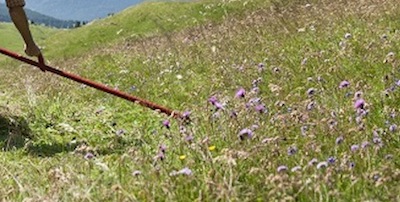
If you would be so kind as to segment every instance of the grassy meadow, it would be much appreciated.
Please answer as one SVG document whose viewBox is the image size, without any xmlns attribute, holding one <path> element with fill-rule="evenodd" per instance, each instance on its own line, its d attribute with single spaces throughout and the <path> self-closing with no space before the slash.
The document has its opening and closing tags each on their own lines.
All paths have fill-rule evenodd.
<svg viewBox="0 0 400 202">
<path fill-rule="evenodd" d="M 0 56 L 0 197 L 0 201 L 400 201 L 400 68 L 400 8 L 395 0 L 336 1 L 324 0 L 206 0 L 189 3 L 145 3 L 73 30 L 55 30 L 37 27 L 34 33 L 50 65 L 88 78 L 179 111 L 190 117 L 190 123 L 172 118 L 115 97 Z M 11 24 L 0 24 L 0 46 L 22 52 L 22 41 L 13 34 L 3 35 L 16 32 Z"/>
</svg>

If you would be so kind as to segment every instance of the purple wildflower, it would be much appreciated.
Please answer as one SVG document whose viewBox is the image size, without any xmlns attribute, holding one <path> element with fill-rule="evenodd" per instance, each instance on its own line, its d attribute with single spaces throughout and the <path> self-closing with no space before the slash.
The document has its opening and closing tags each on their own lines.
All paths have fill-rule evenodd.
<svg viewBox="0 0 400 202">
<path fill-rule="evenodd" d="M 370 146 L 370 143 L 368 141 L 364 141 L 363 143 L 362 141 L 361 148 L 363 148 L 364 149 Z"/>
<path fill-rule="evenodd" d="M 355 91 L 354 98 L 356 99 L 360 99 L 363 94 L 361 91 L 357 91 L 356 93 Z"/>
<path fill-rule="evenodd" d="M 289 169 L 287 168 L 289 167 L 282 165 L 277 168 L 277 172 L 281 173 L 279 172 L 285 172 Z"/>
<path fill-rule="evenodd" d="M 395 132 L 397 130 L 398 126 L 395 124 L 391 124 L 389 127 L 389 131 L 391 132 Z"/>
<path fill-rule="evenodd" d="M 350 84 L 347 80 L 343 80 L 345 81 L 340 82 L 339 87 L 339 89 L 345 88 L 349 86 Z"/>
<path fill-rule="evenodd" d="M 230 117 L 233 118 L 237 118 L 238 115 L 236 111 L 231 111 Z"/>
<path fill-rule="evenodd" d="M 307 135 L 308 127 L 307 125 L 303 125 L 305 126 L 301 126 L 300 131 L 301 129 L 301 133 L 304 137 L 305 136 Z"/>
<path fill-rule="evenodd" d="M 236 93 L 235 97 L 238 98 L 244 98 L 246 93 L 246 92 L 244 88 L 240 88 Z"/>
<path fill-rule="evenodd" d="M 307 90 L 307 95 L 310 96 L 314 95 L 316 93 L 316 89 L 315 88 L 311 88 Z"/>
<path fill-rule="evenodd" d="M 136 170 L 132 172 L 132 175 L 136 177 L 137 176 L 141 175 L 143 173 L 141 171 L 137 170 Z"/>
<path fill-rule="evenodd" d="M 215 102 L 214 105 L 215 106 L 217 110 L 223 110 L 224 108 L 222 104 L 218 102 Z"/>
<path fill-rule="evenodd" d="M 195 138 L 191 135 L 189 135 L 185 137 L 185 140 L 188 142 L 192 142 L 194 139 Z"/>
<path fill-rule="evenodd" d="M 159 147 L 159 151 L 162 153 L 166 153 L 167 148 L 165 144 L 161 144 Z"/>
<path fill-rule="evenodd" d="M 259 79 L 256 79 L 252 81 L 252 85 L 253 87 L 257 87 L 258 85 L 262 80 L 262 78 L 257 78 Z"/>
<path fill-rule="evenodd" d="M 184 119 L 189 119 L 191 114 L 191 112 L 189 111 L 185 111 L 185 113 L 184 111 L 182 115 Z"/>
<path fill-rule="evenodd" d="M 155 160 L 159 160 L 163 161 L 165 158 L 165 154 L 163 152 L 159 152 L 154 158 Z"/>
<path fill-rule="evenodd" d="M 296 146 L 290 146 L 287 150 L 288 155 L 290 156 L 296 154 L 298 149 L 297 148 Z"/>
<path fill-rule="evenodd" d="M 345 39 L 349 39 L 353 36 L 349 33 L 346 33 L 344 36 Z"/>
<path fill-rule="evenodd" d="M 185 175 L 187 175 L 188 176 L 193 174 L 192 170 L 187 167 L 184 168 L 177 172 L 180 174 Z"/>
<path fill-rule="evenodd" d="M 314 165 L 318 163 L 318 160 L 315 158 L 314 158 L 308 162 L 309 167 L 310 166 Z"/>
<path fill-rule="evenodd" d="M 264 63 L 259 63 L 258 66 L 258 68 L 264 68 L 265 67 Z"/>
<path fill-rule="evenodd" d="M 214 104 L 219 100 L 214 96 L 210 97 L 208 100 L 212 105 L 216 105 Z"/>
<path fill-rule="evenodd" d="M 356 100 L 354 104 L 354 108 L 357 109 L 364 109 L 365 105 L 365 101 L 361 98 L 360 98 Z"/>
<path fill-rule="evenodd" d="M 116 135 L 119 136 L 123 135 L 124 133 L 125 135 L 125 130 L 121 129 L 120 129 L 116 131 Z"/>
<path fill-rule="evenodd" d="M 94 154 L 90 152 L 86 153 L 86 155 L 84 157 L 84 158 L 89 160 L 90 159 L 94 158 Z"/>
<path fill-rule="evenodd" d="M 317 169 L 319 169 L 326 168 L 328 165 L 329 164 L 325 161 L 321 162 L 317 164 Z"/>
<path fill-rule="evenodd" d="M 308 103 L 306 109 L 310 111 L 310 110 L 314 109 L 316 103 L 314 101 L 310 101 L 312 102 Z"/>
<path fill-rule="evenodd" d="M 359 149 L 359 145 L 357 144 L 353 144 L 355 145 L 352 145 L 350 149 L 352 149 L 350 150 L 354 152 L 357 151 Z"/>
<path fill-rule="evenodd" d="M 336 139 L 335 143 L 339 145 L 339 144 L 343 143 L 344 139 L 343 136 L 341 136 L 337 138 Z"/>
<path fill-rule="evenodd" d="M 292 168 L 291 171 L 292 172 L 296 172 L 301 170 L 301 166 L 296 166 Z"/>
<path fill-rule="evenodd" d="M 251 89 L 251 93 L 252 92 L 256 94 L 260 92 L 260 91 L 259 87 L 254 87 Z"/>
<path fill-rule="evenodd" d="M 168 129 L 170 129 L 170 121 L 168 120 L 164 120 L 162 123 L 162 125 Z"/>
<path fill-rule="evenodd" d="M 373 143 L 376 144 L 381 144 L 382 143 L 382 139 L 379 137 L 373 137 Z"/>
<path fill-rule="evenodd" d="M 349 168 L 352 169 L 355 167 L 355 162 L 350 162 L 349 164 Z"/>
<path fill-rule="evenodd" d="M 336 162 L 336 158 L 334 157 L 329 157 L 327 162 L 330 164 L 334 164 Z"/>
<path fill-rule="evenodd" d="M 246 129 L 242 129 L 239 133 L 238 135 L 240 139 L 240 140 L 244 140 L 246 137 L 246 135 L 248 139 L 249 137 L 249 139 L 253 137 L 253 131 L 247 128 L 244 128 Z"/>
<path fill-rule="evenodd" d="M 266 109 L 264 104 L 260 104 L 255 106 L 255 110 L 260 113 L 264 113 Z"/>
<path fill-rule="evenodd" d="M 385 154 L 385 159 L 388 160 L 394 159 L 392 158 L 395 157 L 391 154 L 387 154 L 386 156 Z"/>
</svg>

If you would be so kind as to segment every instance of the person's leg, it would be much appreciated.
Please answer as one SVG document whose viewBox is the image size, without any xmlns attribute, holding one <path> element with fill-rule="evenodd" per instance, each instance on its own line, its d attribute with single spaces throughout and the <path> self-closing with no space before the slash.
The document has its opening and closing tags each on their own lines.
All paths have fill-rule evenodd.
<svg viewBox="0 0 400 202">
<path fill-rule="evenodd" d="M 29 26 L 26 14 L 23 8 L 25 4 L 24 0 L 7 0 L 6 2 L 9 9 L 9 12 L 12 20 L 16 27 L 20 33 L 26 45 L 25 47 L 25 51 L 27 55 L 32 56 L 38 56 L 42 53 L 41 52 L 39 48 L 35 43 L 32 36 Z"/>
</svg>

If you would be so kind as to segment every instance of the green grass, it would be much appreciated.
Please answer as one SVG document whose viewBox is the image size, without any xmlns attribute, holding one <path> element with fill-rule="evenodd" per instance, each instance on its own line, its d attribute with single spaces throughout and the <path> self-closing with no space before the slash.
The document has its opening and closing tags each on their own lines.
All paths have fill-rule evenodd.
<svg viewBox="0 0 400 202">
<path fill-rule="evenodd" d="M 1 34 L 0 42 L 0 46 L 15 51 L 21 51 L 21 47 L 23 47 L 23 41 L 21 37 L 15 27 L 10 23 L 0 23 L 0 36 Z M 31 26 L 31 30 L 33 35 L 34 35 L 37 42 L 37 43 L 42 44 L 44 40 L 48 38 L 48 37 L 57 33 L 62 32 L 61 30 L 54 29 L 41 26 Z"/>
<path fill-rule="evenodd" d="M 134 7 L 114 16 L 78 29 L 60 32 L 44 40 L 45 54 L 53 65 L 180 111 L 191 111 L 192 123 L 188 125 L 123 100 L 37 70 L 20 67 L 20 63 L 7 60 L 0 63 L 0 145 L 4 148 L 0 155 L 0 197 L 6 201 L 230 201 L 399 201 L 399 183 L 399 129 L 394 127 L 399 125 L 399 88 L 395 83 L 400 79 L 398 68 L 400 13 L 396 1 L 366 1 L 362 3 L 349 1 L 314 1 L 308 6 L 309 1 L 215 1 L 189 3 L 149 3 Z M 357 112 L 354 108 L 354 93 L 361 91 L 366 104 L 365 111 Z M 308 163 L 315 157 L 320 164 L 331 157 L 336 161 L 323 168 Z M 244 127 L 254 132 L 253 137 L 242 140 L 237 136 Z M 225 109 L 217 110 L 207 100 L 214 95 Z M 235 92 L 242 87 L 246 90 L 245 98 L 235 98 Z M 160 145 L 166 145 L 165 159 L 160 160 Z M 254 107 L 261 103 L 268 110 L 260 114 Z M 186 167 L 192 171 L 191 175 L 175 174 Z M 342 80 L 349 80 L 350 86 L 343 88 L 338 87 Z M 162 126 L 162 120 L 171 120 L 171 129 Z M 288 171 L 278 172 L 279 166 L 286 166 Z M 88 153 L 95 154 L 93 159 L 85 159 Z M 344 137 L 341 144 L 335 144 L 338 137 Z M 351 151 L 353 145 L 359 145 L 359 150 Z M 301 167 L 299 171 L 291 171 L 296 165 Z M 306 92 L 315 88 L 315 93 L 310 95 Z M 288 153 L 289 148 L 295 148 L 296 152 Z"/>
</svg>

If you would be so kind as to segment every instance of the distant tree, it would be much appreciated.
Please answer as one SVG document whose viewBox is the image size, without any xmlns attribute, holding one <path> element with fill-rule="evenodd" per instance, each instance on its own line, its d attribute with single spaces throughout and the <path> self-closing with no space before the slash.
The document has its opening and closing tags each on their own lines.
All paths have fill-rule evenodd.
<svg viewBox="0 0 400 202">
<path fill-rule="evenodd" d="M 81 26 L 81 21 L 76 21 L 74 27 L 75 28 L 77 28 Z"/>
</svg>

